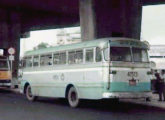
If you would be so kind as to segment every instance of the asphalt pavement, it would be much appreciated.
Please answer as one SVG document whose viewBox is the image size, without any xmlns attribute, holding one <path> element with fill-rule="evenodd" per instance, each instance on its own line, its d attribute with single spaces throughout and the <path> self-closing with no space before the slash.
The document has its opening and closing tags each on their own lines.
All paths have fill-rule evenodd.
<svg viewBox="0 0 165 120">
<path fill-rule="evenodd" d="M 17 93 L 18 92 L 13 92 L 6 90 L 4 90 L 0 89 L 0 120 L 165 120 L 165 109 L 157 107 L 126 101 L 121 101 L 117 102 L 111 101 L 91 101 L 87 100 L 83 101 L 82 102 L 81 106 L 78 108 L 70 108 L 65 100 L 61 99 L 44 98 L 40 98 L 35 102 L 31 102 L 27 101 L 25 96 Z"/>
</svg>

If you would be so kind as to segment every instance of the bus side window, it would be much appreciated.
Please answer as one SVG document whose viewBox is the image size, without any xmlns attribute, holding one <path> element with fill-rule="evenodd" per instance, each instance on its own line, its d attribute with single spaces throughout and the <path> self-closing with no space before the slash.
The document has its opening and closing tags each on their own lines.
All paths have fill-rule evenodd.
<svg viewBox="0 0 165 120">
<path fill-rule="evenodd" d="M 59 56 L 59 64 L 66 64 L 66 53 L 60 53 Z"/>
<path fill-rule="evenodd" d="M 39 66 L 39 56 L 34 56 L 33 59 L 33 66 Z"/>
<path fill-rule="evenodd" d="M 68 55 L 68 63 L 70 64 L 74 64 L 75 62 L 75 51 L 71 51 L 73 52 L 69 52 Z"/>
<path fill-rule="evenodd" d="M 96 62 L 98 62 L 102 61 L 102 57 L 101 50 L 98 46 L 96 49 Z"/>
<path fill-rule="evenodd" d="M 7 59 L 3 59 L 5 60 L 0 60 L 0 68 L 8 68 Z"/>
<path fill-rule="evenodd" d="M 43 66 L 48 65 L 52 65 L 52 55 L 42 55 L 40 58 L 40 65 Z"/>
<path fill-rule="evenodd" d="M 27 57 L 26 59 L 25 57 L 25 67 L 32 67 L 32 58 L 31 57 Z"/>
<path fill-rule="evenodd" d="M 93 62 L 93 49 L 87 49 L 86 52 L 86 62 Z"/>
<path fill-rule="evenodd" d="M 53 64 L 56 64 L 54 65 L 59 64 L 59 60 L 60 62 L 59 57 L 59 53 L 55 53 L 57 54 L 54 54 Z"/>
<path fill-rule="evenodd" d="M 76 51 L 75 60 L 76 64 L 84 62 L 83 61 L 83 50 L 78 50 L 80 51 Z"/>
</svg>

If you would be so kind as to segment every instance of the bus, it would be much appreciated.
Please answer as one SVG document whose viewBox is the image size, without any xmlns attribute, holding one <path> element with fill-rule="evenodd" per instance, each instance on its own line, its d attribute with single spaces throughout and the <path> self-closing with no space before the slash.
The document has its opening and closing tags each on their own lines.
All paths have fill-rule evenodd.
<svg viewBox="0 0 165 120">
<path fill-rule="evenodd" d="M 26 52 L 23 59 L 22 76 L 21 81 L 20 92 L 25 94 L 28 100 L 33 101 L 39 96 L 45 97 L 66 98 L 68 102 L 71 107 L 77 107 L 79 104 L 81 99 L 92 99 L 96 100 L 103 99 L 112 99 L 135 98 L 140 98 L 149 99 L 151 96 L 151 85 L 150 80 L 151 72 L 149 59 L 148 54 L 149 45 L 139 40 L 126 38 L 104 38 L 102 39 L 92 40 L 74 44 L 52 47 L 30 51 Z"/>
<path fill-rule="evenodd" d="M 8 58 L 4 56 L 0 56 L 0 87 L 11 87 L 11 72 Z"/>
</svg>

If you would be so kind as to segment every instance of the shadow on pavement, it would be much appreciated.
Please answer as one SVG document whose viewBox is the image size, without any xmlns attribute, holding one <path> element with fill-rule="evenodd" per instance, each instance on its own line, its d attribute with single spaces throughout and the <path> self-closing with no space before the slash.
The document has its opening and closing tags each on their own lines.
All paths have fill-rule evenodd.
<svg viewBox="0 0 165 120">
<path fill-rule="evenodd" d="M 7 93 L 6 94 L 12 93 L 10 89 L 4 88 L 0 88 L 0 93 L 5 93 L 3 94 Z"/>
<path fill-rule="evenodd" d="M 162 111 L 164 112 L 165 110 L 157 107 L 149 106 L 135 103 L 123 101 L 105 100 L 82 100 L 80 106 L 78 108 L 74 108 L 74 109 L 79 110 L 90 110 L 108 112 L 130 113 L 138 111 L 142 112 L 143 111 Z M 15 100 L 19 99 L 24 100 L 27 104 L 32 105 L 38 104 L 38 106 L 41 102 L 43 105 L 54 106 L 60 108 L 65 108 L 70 109 L 70 108 L 66 99 L 62 99 L 48 98 L 44 98 L 40 97 L 34 102 L 33 103 L 29 102 L 28 101 L 25 96 L 26 95 L 17 94 L 13 93 L 10 89 L 6 89 L 0 88 L 0 94 L 3 95 L 3 93 L 6 97 L 6 95 L 10 96 L 10 100 L 12 98 Z"/>
<path fill-rule="evenodd" d="M 134 112 L 138 111 L 138 110 L 142 112 L 143 111 L 149 111 L 147 110 L 152 111 L 153 109 L 153 111 L 157 110 L 155 111 L 165 111 L 165 110 L 156 107 L 143 105 L 134 103 L 120 101 L 108 100 L 81 100 L 81 103 L 79 107 L 77 108 L 73 108 L 76 109 L 90 109 L 99 111 L 110 112 L 119 112 L 126 113 L 131 112 L 135 111 Z M 68 103 L 66 99 L 55 99 L 43 98 L 39 98 L 36 102 L 51 104 L 53 104 L 58 106 L 69 107 Z"/>
</svg>

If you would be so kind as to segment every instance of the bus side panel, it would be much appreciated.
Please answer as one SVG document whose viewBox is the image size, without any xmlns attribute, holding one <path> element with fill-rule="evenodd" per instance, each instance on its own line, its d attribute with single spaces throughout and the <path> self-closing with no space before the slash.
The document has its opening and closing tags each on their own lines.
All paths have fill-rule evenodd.
<svg viewBox="0 0 165 120">
<path fill-rule="evenodd" d="M 85 99 L 100 99 L 102 98 L 103 86 L 103 76 L 102 78 L 103 74 L 102 63 L 100 62 L 101 63 L 92 64 L 94 63 L 84 65 L 84 68 L 87 68 L 85 69 L 84 70 L 84 81 L 81 83 L 77 84 L 77 85 L 79 92 L 79 97 Z"/>
<path fill-rule="evenodd" d="M 24 78 L 22 79 L 26 79 L 30 84 L 32 88 L 32 93 L 37 96 L 54 97 L 63 97 L 65 96 L 64 91 L 65 87 L 65 83 L 61 82 L 61 78 L 60 80 L 61 73 L 53 71 L 36 71 L 34 72 L 25 72 L 24 74 Z"/>
<path fill-rule="evenodd" d="M 67 69 L 61 66 L 60 68 L 57 68 L 49 70 L 49 67 L 46 72 L 45 67 L 44 70 L 40 69 L 41 70 L 36 70 L 29 72 L 24 72 L 24 78 L 22 79 L 25 79 L 29 81 L 32 87 L 32 92 L 33 94 L 38 96 L 53 97 L 65 97 L 65 93 L 67 85 L 72 84 L 76 87 L 79 84 L 83 83 L 84 75 L 84 69 L 80 69 L 76 66 L 72 65 L 72 67 L 67 68 Z"/>
<path fill-rule="evenodd" d="M 102 64 L 101 61 L 98 65 L 98 63 L 94 64 L 93 63 L 87 64 L 77 65 L 67 66 L 67 68 L 65 68 L 65 66 L 56 67 L 52 67 L 50 70 L 50 67 L 42 69 L 42 67 L 38 68 L 34 68 L 30 70 L 24 70 L 23 80 L 27 80 L 30 84 L 32 88 L 32 91 L 33 95 L 39 96 L 52 97 L 65 97 L 65 93 L 67 85 L 71 84 L 75 86 L 78 92 L 79 96 L 79 98 L 90 99 L 101 99 L 104 88 L 104 79 L 108 77 L 104 77 Z"/>
</svg>

